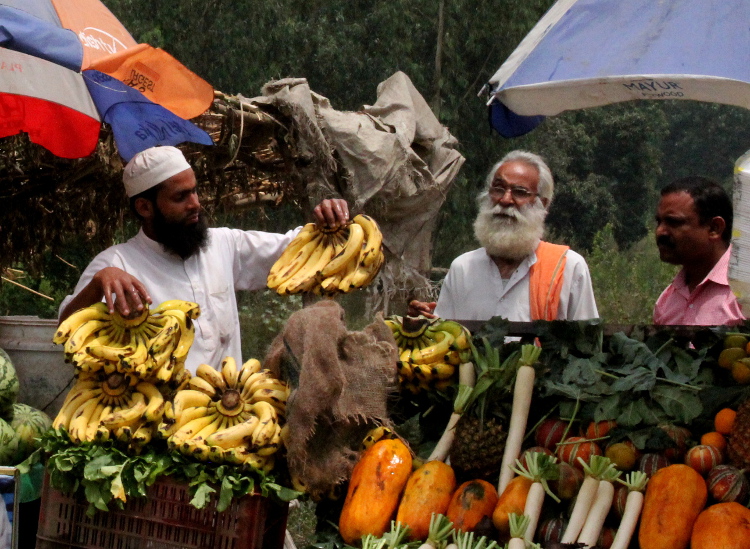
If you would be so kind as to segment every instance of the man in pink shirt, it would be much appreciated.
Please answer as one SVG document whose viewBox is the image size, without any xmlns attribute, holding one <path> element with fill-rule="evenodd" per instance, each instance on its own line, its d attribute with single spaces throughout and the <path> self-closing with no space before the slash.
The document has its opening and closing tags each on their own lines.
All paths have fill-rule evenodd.
<svg viewBox="0 0 750 549">
<path fill-rule="evenodd" d="M 683 266 L 681 270 L 657 300 L 654 310 L 654 324 L 669 325 L 728 325 L 741 324 L 745 319 L 736 298 L 729 287 L 727 273 L 729 261 L 733 216 L 731 200 L 719 184 L 703 177 L 686 177 L 673 182 L 661 190 L 661 196 L 656 215 L 656 242 L 662 261 Z"/>
</svg>

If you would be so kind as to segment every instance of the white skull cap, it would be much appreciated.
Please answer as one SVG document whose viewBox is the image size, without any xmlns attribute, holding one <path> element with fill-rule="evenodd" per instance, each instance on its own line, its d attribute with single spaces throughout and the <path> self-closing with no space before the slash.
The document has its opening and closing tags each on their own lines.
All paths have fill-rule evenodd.
<svg viewBox="0 0 750 549">
<path fill-rule="evenodd" d="M 123 181 L 128 197 L 133 197 L 150 188 L 181 172 L 191 168 L 181 151 L 174 146 L 156 146 L 137 153 L 126 165 L 123 172 Z"/>
</svg>

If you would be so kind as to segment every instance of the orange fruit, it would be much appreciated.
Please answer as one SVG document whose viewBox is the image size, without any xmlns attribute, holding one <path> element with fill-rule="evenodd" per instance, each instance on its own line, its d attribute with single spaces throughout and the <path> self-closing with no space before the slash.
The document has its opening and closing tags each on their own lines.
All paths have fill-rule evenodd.
<svg viewBox="0 0 750 549">
<path fill-rule="evenodd" d="M 730 435 L 736 416 L 736 411 L 729 408 L 724 408 L 716 414 L 714 422 L 716 431 L 723 435 Z"/>
<path fill-rule="evenodd" d="M 746 358 L 747 354 L 744 348 L 731 347 L 723 350 L 720 354 L 717 361 L 719 366 L 726 369 L 731 369 L 734 362 Z"/>
<path fill-rule="evenodd" d="M 704 445 L 713 446 L 722 452 L 724 452 L 727 445 L 727 441 L 724 435 L 716 431 L 703 434 L 700 440 L 700 444 Z"/>
<path fill-rule="evenodd" d="M 735 382 L 742 385 L 750 383 L 750 366 L 747 362 L 747 359 L 743 359 L 733 363 L 731 370 L 731 375 Z"/>
</svg>

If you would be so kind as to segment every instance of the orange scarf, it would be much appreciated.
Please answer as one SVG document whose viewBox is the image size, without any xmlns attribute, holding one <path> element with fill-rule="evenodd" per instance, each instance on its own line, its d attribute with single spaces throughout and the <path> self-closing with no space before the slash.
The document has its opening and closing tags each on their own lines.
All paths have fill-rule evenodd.
<svg viewBox="0 0 750 549">
<path fill-rule="evenodd" d="M 569 247 L 540 241 L 536 251 L 536 261 L 530 268 L 529 289 L 531 320 L 556 320 L 558 311 L 566 261 L 565 255 Z"/>
</svg>

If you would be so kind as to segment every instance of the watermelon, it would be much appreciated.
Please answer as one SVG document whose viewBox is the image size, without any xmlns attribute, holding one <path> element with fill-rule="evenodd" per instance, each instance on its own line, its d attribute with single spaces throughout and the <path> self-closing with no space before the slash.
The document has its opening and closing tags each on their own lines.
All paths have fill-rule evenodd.
<svg viewBox="0 0 750 549">
<path fill-rule="evenodd" d="M 4 350 L 0 349 L 0 418 L 8 420 L 12 420 L 13 409 L 13 405 L 16 401 L 20 387 L 17 375 L 9 356 Z"/>
<path fill-rule="evenodd" d="M 15 461 L 18 445 L 18 438 L 16 433 L 10 425 L 9 423 L 4 420 L 0 419 L 0 465 L 6 466 L 15 465 Z"/>
<path fill-rule="evenodd" d="M 37 439 L 51 427 L 52 422 L 49 416 L 42 411 L 22 403 L 14 403 L 14 410 L 13 419 L 10 423 L 11 427 L 15 430 L 18 438 L 18 449 L 16 459 L 16 463 L 20 463 L 24 460 L 38 447 L 39 443 Z"/>
</svg>

